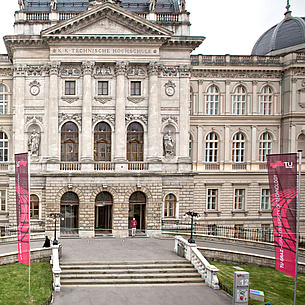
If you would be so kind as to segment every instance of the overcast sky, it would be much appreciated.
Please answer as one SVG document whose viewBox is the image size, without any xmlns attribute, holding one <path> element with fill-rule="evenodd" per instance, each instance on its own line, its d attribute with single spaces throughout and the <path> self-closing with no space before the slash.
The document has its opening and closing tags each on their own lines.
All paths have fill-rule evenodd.
<svg viewBox="0 0 305 305">
<path fill-rule="evenodd" d="M 191 35 L 205 36 L 206 39 L 203 43 L 195 52 L 210 55 L 214 54 L 217 55 L 227 54 L 236 55 L 249 55 L 257 39 L 268 29 L 283 20 L 286 9 L 287 0 L 186 0 L 187 10 L 191 13 L 190 17 L 192 25 L 191 30 Z M 7 35 L 13 34 L 14 13 L 18 8 L 18 0 L 0 0 L 2 5 L 0 11 L 0 37 Z M 305 0 L 290 0 L 292 16 L 305 17 Z M 0 49 L 0 53 L 7 53 L 2 39 L 1 38 Z"/>
</svg>

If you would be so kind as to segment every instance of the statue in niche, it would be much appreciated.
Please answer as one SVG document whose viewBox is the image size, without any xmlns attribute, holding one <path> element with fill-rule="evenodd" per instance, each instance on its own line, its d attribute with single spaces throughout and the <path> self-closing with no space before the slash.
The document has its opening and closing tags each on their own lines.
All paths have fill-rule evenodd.
<svg viewBox="0 0 305 305">
<path fill-rule="evenodd" d="M 150 0 L 149 7 L 149 11 L 155 11 L 156 1 L 158 0 Z"/>
<path fill-rule="evenodd" d="M 175 154 L 174 150 L 175 142 L 171 135 L 171 132 L 169 131 L 164 135 L 163 139 L 164 153 L 165 157 L 173 157 Z"/>
<path fill-rule="evenodd" d="M 34 129 L 31 134 L 29 138 L 28 145 L 30 151 L 32 156 L 39 156 L 40 137 L 40 132 Z"/>
<path fill-rule="evenodd" d="M 54 11 L 58 8 L 57 7 L 58 0 L 51 0 L 50 5 L 52 11 Z"/>
<path fill-rule="evenodd" d="M 18 0 L 19 7 L 21 11 L 23 11 L 25 7 L 25 0 Z"/>
</svg>

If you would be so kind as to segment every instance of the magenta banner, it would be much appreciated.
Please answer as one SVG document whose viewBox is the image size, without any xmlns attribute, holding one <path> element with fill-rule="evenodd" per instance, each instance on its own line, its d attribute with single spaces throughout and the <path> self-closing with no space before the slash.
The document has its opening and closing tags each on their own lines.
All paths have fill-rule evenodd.
<svg viewBox="0 0 305 305">
<path fill-rule="evenodd" d="M 293 153 L 294 154 L 287 154 L 267 155 L 270 192 L 272 212 L 275 247 L 276 270 L 283 272 L 295 278 L 296 245 L 296 208 L 297 186 L 297 154 Z"/>
<path fill-rule="evenodd" d="M 15 174 L 16 196 L 17 227 L 18 245 L 18 258 L 19 262 L 25 264 L 29 265 L 29 210 L 30 206 L 29 201 L 29 187 L 28 164 L 28 153 L 21 154 L 15 154 Z"/>
</svg>

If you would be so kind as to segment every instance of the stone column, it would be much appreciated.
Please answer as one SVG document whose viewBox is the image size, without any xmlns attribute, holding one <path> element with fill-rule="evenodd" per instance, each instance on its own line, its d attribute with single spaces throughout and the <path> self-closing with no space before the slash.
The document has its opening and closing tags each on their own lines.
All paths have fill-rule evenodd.
<svg viewBox="0 0 305 305">
<path fill-rule="evenodd" d="M 259 109 L 260 105 L 258 105 L 258 100 L 257 83 L 258 85 L 257 81 L 253 81 L 253 99 L 252 112 L 255 116 L 260 110 Z"/>
<path fill-rule="evenodd" d="M 126 161 L 126 148 L 125 115 L 125 74 L 128 66 L 128 62 L 117 62 L 115 70 L 116 76 L 116 105 L 115 109 L 116 113 L 115 122 L 115 137 L 114 141 L 115 145 L 114 150 L 114 162 L 122 162 Z"/>
<path fill-rule="evenodd" d="M 160 128 L 160 116 L 159 93 L 159 84 L 158 80 L 159 62 L 151 62 L 148 69 L 149 75 L 149 89 L 148 112 L 148 158 L 147 158 L 149 162 L 157 162 L 161 161 L 162 153 L 162 142 Z"/>
<path fill-rule="evenodd" d="M 205 95 L 203 93 L 203 80 L 199 80 L 198 87 L 198 114 L 201 115 L 205 114 Z"/>
<path fill-rule="evenodd" d="M 92 120 L 92 74 L 94 63 L 90 62 L 86 62 L 82 64 L 83 76 L 83 94 L 82 117 L 82 128 L 81 157 L 81 161 L 88 162 L 93 161 L 93 143 Z"/>
<path fill-rule="evenodd" d="M 225 104 L 224 108 L 225 110 L 225 114 L 231 114 L 232 112 L 232 106 L 230 90 L 230 81 L 227 80 L 226 83 L 226 91 L 225 95 L 226 93 Z"/>
<path fill-rule="evenodd" d="M 197 126 L 198 130 L 198 155 L 197 159 L 198 163 L 202 163 L 206 161 L 205 160 L 203 152 L 203 131 L 202 126 Z"/>
<path fill-rule="evenodd" d="M 56 62 L 52 62 L 50 68 L 50 89 L 48 107 L 48 131 L 47 129 L 48 135 L 48 159 L 54 161 L 60 160 L 59 139 L 60 135 L 58 123 L 58 109 L 59 105 L 58 94 L 59 89 L 58 82 L 58 76 L 60 63 Z"/>
<path fill-rule="evenodd" d="M 14 153 L 22 153 L 28 151 L 28 148 L 26 144 L 27 139 L 24 128 L 25 126 L 24 106 L 25 102 L 24 98 L 25 96 L 25 68 L 21 65 L 15 65 L 14 68 L 14 114 L 13 118 L 14 142 Z"/>
<path fill-rule="evenodd" d="M 224 140 L 224 170 L 231 170 L 230 163 L 229 165 L 230 159 L 230 154 L 232 147 L 231 149 L 230 136 L 230 128 L 228 126 L 224 126 L 224 135 L 225 133 Z"/>
<path fill-rule="evenodd" d="M 187 65 L 185 66 L 179 66 L 180 78 L 180 117 L 179 132 L 180 136 L 179 159 L 180 163 L 190 163 L 189 152 L 189 143 L 190 121 L 190 117 L 189 113 L 190 101 L 189 99 L 190 95 L 190 81 L 191 67 Z"/>
</svg>

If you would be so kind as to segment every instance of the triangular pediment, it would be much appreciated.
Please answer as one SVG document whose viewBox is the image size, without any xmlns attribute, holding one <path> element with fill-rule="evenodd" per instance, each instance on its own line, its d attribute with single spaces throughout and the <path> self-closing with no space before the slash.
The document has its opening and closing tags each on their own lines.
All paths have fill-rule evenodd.
<svg viewBox="0 0 305 305">
<path fill-rule="evenodd" d="M 147 20 L 112 3 L 107 2 L 96 7 L 70 19 L 62 22 L 45 30 L 42 31 L 42 37 L 67 36 L 112 36 L 122 35 L 131 36 L 147 36 L 170 37 L 174 34 L 167 29 Z"/>
</svg>

